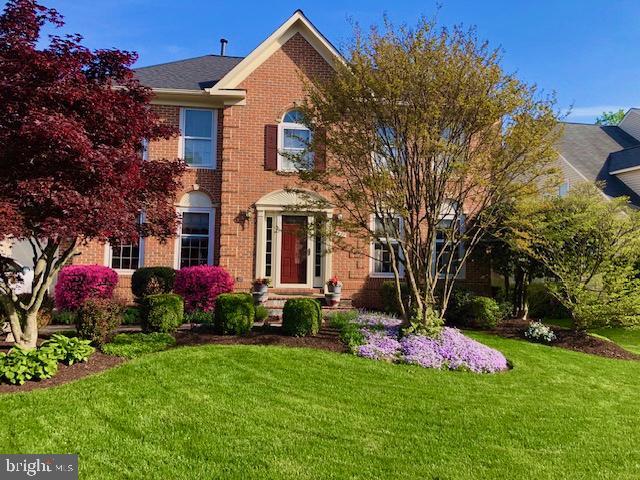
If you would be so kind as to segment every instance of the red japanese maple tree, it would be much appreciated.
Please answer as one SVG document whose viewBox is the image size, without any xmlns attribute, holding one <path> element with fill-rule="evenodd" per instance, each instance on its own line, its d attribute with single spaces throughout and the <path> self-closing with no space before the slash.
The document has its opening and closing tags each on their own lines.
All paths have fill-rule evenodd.
<svg viewBox="0 0 640 480">
<path fill-rule="evenodd" d="M 80 245 L 91 240 L 137 241 L 138 237 L 152 235 L 162 239 L 174 234 L 177 218 L 172 203 L 184 165 L 178 159 L 150 161 L 142 160 L 141 146 L 144 141 L 171 137 L 177 133 L 173 128 L 163 124 L 149 107 L 152 91 L 138 83 L 131 68 L 137 57 L 135 53 L 111 49 L 92 51 L 83 46 L 80 35 L 50 36 L 47 46 L 38 48 L 42 29 L 47 23 L 59 28 L 64 24 L 58 12 L 41 5 L 34 0 L 10 0 L 0 18 L 0 186 L 0 239 L 29 241 L 33 250 L 34 272 L 31 295 L 27 298 L 17 296 L 12 286 L 20 277 L 20 267 L 9 258 L 0 256 L 0 302 L 8 317 L 16 343 L 25 348 L 35 347 L 37 338 L 37 313 L 56 273 L 76 253 Z M 144 212 L 145 223 L 140 225 L 136 219 Z"/>
</svg>

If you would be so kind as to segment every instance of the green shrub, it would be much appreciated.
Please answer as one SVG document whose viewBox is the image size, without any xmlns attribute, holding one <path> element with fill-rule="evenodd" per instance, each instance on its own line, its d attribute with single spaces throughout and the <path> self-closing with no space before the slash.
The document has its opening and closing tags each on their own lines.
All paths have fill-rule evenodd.
<svg viewBox="0 0 640 480">
<path fill-rule="evenodd" d="M 492 328 L 496 326 L 498 322 L 504 318 L 508 305 L 502 308 L 495 300 L 489 297 L 477 296 L 466 290 L 462 289 L 457 289 L 452 292 L 447 310 L 445 316 L 448 324 L 464 327 L 485 328 Z"/>
<path fill-rule="evenodd" d="M 184 308 L 184 303 L 182 299 L 179 295 L 167 293 L 168 294 L 160 294 L 150 295 L 144 298 L 141 303 L 141 324 L 142 328 L 145 333 L 153 332 L 174 333 L 183 322 Z"/>
<path fill-rule="evenodd" d="M 345 323 L 340 330 L 339 339 L 346 345 L 350 352 L 354 353 L 358 347 L 362 345 L 366 342 L 361 326 L 354 323 Z"/>
<path fill-rule="evenodd" d="M 252 295 L 247 293 L 223 293 L 216 298 L 216 302 L 214 320 L 214 326 L 216 331 L 222 334 L 234 334 L 239 335 L 248 333 L 253 325 L 255 316 L 255 310 Z"/>
<path fill-rule="evenodd" d="M 0 353 L 0 380 L 7 383 L 21 385 L 30 380 L 40 380 L 53 377 L 57 373 L 58 367 L 58 359 L 55 351 L 49 348 L 44 348 L 28 350 L 24 350 L 18 347 L 14 347 L 8 354 Z"/>
<path fill-rule="evenodd" d="M 113 340 L 102 347 L 102 351 L 107 354 L 132 359 L 146 354 L 165 350 L 175 345 L 176 341 L 174 337 L 167 333 L 137 333 L 131 334 L 125 333 L 119 334 L 114 336 Z"/>
<path fill-rule="evenodd" d="M 548 286 L 544 283 L 531 283 L 528 287 L 527 293 L 528 309 L 528 313 L 531 318 L 539 319 L 570 318 L 570 313 L 550 292 Z"/>
<path fill-rule="evenodd" d="M 263 322 L 269 318 L 269 311 L 266 307 L 262 305 L 259 305 L 255 307 L 255 321 L 258 322 Z"/>
<path fill-rule="evenodd" d="M 55 311 L 53 314 L 53 323 L 60 325 L 75 325 L 76 321 L 76 312 L 62 310 L 64 311 Z"/>
<path fill-rule="evenodd" d="M 501 312 L 498 303 L 493 299 L 489 297 L 479 296 L 474 296 L 468 304 L 468 320 L 471 325 L 478 328 L 491 328 L 495 327 L 500 319 Z"/>
<path fill-rule="evenodd" d="M 386 313 L 397 315 L 401 315 L 401 309 L 397 299 L 395 281 L 384 281 L 380 288 L 380 294 L 383 308 Z M 401 282 L 401 294 L 405 307 L 408 307 L 409 303 L 409 291 L 405 282 Z"/>
<path fill-rule="evenodd" d="M 459 288 L 452 291 L 445 314 L 445 318 L 448 324 L 462 327 L 467 326 L 470 319 L 469 305 L 473 297 L 472 293 L 465 289 Z"/>
<path fill-rule="evenodd" d="M 83 340 L 77 337 L 69 337 L 59 334 L 53 334 L 50 339 L 46 341 L 41 345 L 41 349 L 49 349 L 53 351 L 59 361 L 71 365 L 80 362 L 84 362 L 93 354 L 95 350 L 90 344 L 90 340 Z"/>
<path fill-rule="evenodd" d="M 358 315 L 358 312 L 354 310 L 347 311 L 341 311 L 333 312 L 327 317 L 330 326 L 337 329 L 341 330 L 344 326 L 355 321 Z"/>
<path fill-rule="evenodd" d="M 282 324 L 283 331 L 286 335 L 295 336 L 300 336 L 315 335 L 319 330 L 321 323 L 321 306 L 316 300 L 304 298 L 298 299 L 290 299 L 286 301 L 283 309 Z"/>
<path fill-rule="evenodd" d="M 100 346 L 105 343 L 110 334 L 122 323 L 122 317 L 123 307 L 120 303 L 107 299 L 91 299 L 86 301 L 78 311 L 76 318 L 76 326 L 78 334 L 81 338 L 88 340 L 95 345 Z"/>
<path fill-rule="evenodd" d="M 208 326 L 213 325 L 213 312 L 208 312 L 200 310 L 195 310 L 192 312 L 185 312 L 184 317 L 184 323 L 197 324 Z"/>
<path fill-rule="evenodd" d="M 145 267 L 136 270 L 132 275 L 131 284 L 131 288 L 134 296 L 139 299 L 152 295 L 166 293 L 170 293 L 173 289 L 176 275 L 176 271 L 172 268 L 168 267 Z"/>
<path fill-rule="evenodd" d="M 139 325 L 141 322 L 141 316 L 140 307 L 130 306 L 125 309 L 123 315 L 123 325 Z"/>
</svg>

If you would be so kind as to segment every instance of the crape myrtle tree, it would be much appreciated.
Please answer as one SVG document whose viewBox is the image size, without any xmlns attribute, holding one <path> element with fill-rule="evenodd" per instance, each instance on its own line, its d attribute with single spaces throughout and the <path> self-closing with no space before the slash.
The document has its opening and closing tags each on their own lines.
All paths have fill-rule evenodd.
<svg viewBox="0 0 640 480">
<path fill-rule="evenodd" d="M 355 28 L 354 39 L 343 63 L 338 62 L 335 75 L 327 81 L 313 80 L 306 83 L 307 97 L 300 106 L 312 135 L 308 149 L 329 159 L 325 168 L 300 173 L 302 186 L 326 194 L 327 202 L 305 201 L 307 207 L 331 206 L 340 213 L 321 230 L 332 237 L 334 248 L 350 249 L 361 255 L 363 243 L 374 241 L 384 244 L 391 261 L 397 296 L 406 323 L 427 330 L 439 328 L 456 278 L 493 221 L 500 206 L 539 188 L 552 171 L 556 153 L 553 146 L 559 135 L 553 97 L 542 98 L 535 88 L 504 72 L 500 64 L 500 52 L 479 41 L 474 30 L 439 28 L 434 21 L 422 19 L 415 28 L 396 28 L 386 20 L 382 29 L 373 28 L 366 34 Z M 410 302 L 401 302 L 402 281 L 406 283 Z M 304 163 L 308 156 L 299 155 L 298 161 Z"/>
<path fill-rule="evenodd" d="M 513 248 L 532 258 L 544 266 L 553 281 L 548 283 L 550 291 L 570 312 L 575 330 L 584 330 L 592 326 L 617 325 L 637 325 L 640 321 L 640 273 L 638 262 L 640 255 L 640 212 L 630 208 L 626 198 L 605 198 L 596 185 L 586 183 L 572 188 L 565 197 L 549 196 L 527 199 L 517 205 L 517 214 L 511 216 L 508 240 Z"/>
<path fill-rule="evenodd" d="M 38 47 L 43 27 L 48 24 L 57 27 L 63 26 L 62 17 L 54 10 L 46 8 L 33 0 L 11 0 L 0 17 L 0 170 L 0 238 L 29 242 L 33 253 L 34 273 L 30 295 L 17 297 L 14 286 L 21 280 L 21 267 L 10 258 L 0 257 L 0 303 L 9 321 L 16 344 L 26 348 L 35 348 L 37 337 L 37 313 L 56 273 L 77 253 L 79 246 L 91 240 L 136 242 L 140 235 L 165 238 L 174 232 L 177 218 L 171 200 L 177 189 L 183 165 L 179 160 L 143 161 L 139 152 L 143 141 L 169 137 L 175 134 L 174 130 L 162 124 L 148 106 L 153 92 L 136 82 L 130 68 L 137 56 L 133 53 L 111 49 L 92 51 L 84 47 L 79 35 L 51 36 L 45 47 Z M 146 222 L 141 225 L 137 220 L 142 211 Z"/>
</svg>

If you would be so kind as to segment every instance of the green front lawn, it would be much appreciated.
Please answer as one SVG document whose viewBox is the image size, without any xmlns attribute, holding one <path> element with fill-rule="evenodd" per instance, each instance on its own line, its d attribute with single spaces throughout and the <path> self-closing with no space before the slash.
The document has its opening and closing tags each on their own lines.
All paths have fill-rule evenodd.
<svg viewBox="0 0 640 480">
<path fill-rule="evenodd" d="M 80 478 L 110 479 L 319 478 L 439 478 L 443 479 L 514 478 L 638 478 L 640 474 L 640 396 L 640 363 L 605 359 L 555 348 L 475 333 L 471 336 L 503 351 L 516 367 L 508 373 L 490 375 L 428 370 L 413 366 L 393 365 L 324 351 L 254 346 L 210 346 L 179 348 L 142 357 L 111 371 L 54 389 L 0 397 L 0 408 L 4 413 L 0 428 L 4 453 L 80 453 Z"/>
</svg>

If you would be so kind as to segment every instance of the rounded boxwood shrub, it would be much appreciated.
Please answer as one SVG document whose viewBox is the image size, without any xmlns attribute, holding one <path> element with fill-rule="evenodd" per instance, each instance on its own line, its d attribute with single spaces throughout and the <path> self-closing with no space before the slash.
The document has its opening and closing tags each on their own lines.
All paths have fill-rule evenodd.
<svg viewBox="0 0 640 480">
<path fill-rule="evenodd" d="M 167 293 L 151 295 L 144 298 L 141 303 L 141 324 L 142 328 L 145 333 L 151 332 L 174 333 L 183 322 L 184 308 L 184 304 L 183 300 L 179 295 Z"/>
<path fill-rule="evenodd" d="M 240 335 L 248 333 L 253 325 L 255 316 L 255 310 L 252 295 L 247 293 L 227 293 L 221 294 L 217 297 L 214 317 L 214 327 L 216 331 L 222 334 L 231 334 Z"/>
<path fill-rule="evenodd" d="M 180 295 L 184 299 L 185 311 L 189 313 L 198 310 L 209 312 L 214 310 L 216 299 L 220 294 L 233 291 L 234 283 L 233 277 L 222 267 L 201 265 L 202 266 L 185 267 L 177 272 L 174 287 L 174 292 Z"/>
<path fill-rule="evenodd" d="M 290 299 L 286 301 L 283 309 L 282 324 L 283 331 L 286 335 L 295 336 L 300 336 L 315 335 L 319 331 L 321 323 L 321 306 L 316 300 L 304 298 L 298 299 Z"/>
<path fill-rule="evenodd" d="M 133 274 L 131 280 L 131 288 L 133 295 L 139 299 L 151 295 L 163 293 L 170 293 L 173 289 L 175 281 L 176 272 L 173 268 L 167 267 L 146 267 L 137 269 Z"/>
<path fill-rule="evenodd" d="M 94 265 L 74 265 L 65 267 L 60 271 L 55 289 L 55 306 L 57 310 L 63 310 L 74 311 L 80 308 L 86 300 L 90 298 L 111 299 L 118 280 L 118 275 L 114 270 L 106 266 Z"/>
<path fill-rule="evenodd" d="M 76 326 L 78 335 L 82 338 L 90 341 L 97 346 L 102 346 L 111 334 L 122 322 L 123 307 L 120 303 L 107 299 L 88 299 L 78 311 L 76 317 Z"/>
<path fill-rule="evenodd" d="M 468 306 L 470 321 L 473 326 L 480 328 L 492 328 L 496 326 L 501 317 L 501 311 L 500 307 L 496 301 L 490 297 L 476 296 L 471 298 Z"/>
<path fill-rule="evenodd" d="M 528 313 L 531 318 L 539 319 L 562 318 L 570 318 L 570 313 L 550 292 L 547 283 L 531 283 L 528 287 L 527 291 Z"/>
<path fill-rule="evenodd" d="M 263 305 L 259 305 L 255 307 L 255 321 L 258 322 L 263 322 L 269 318 L 269 310 Z"/>
</svg>

